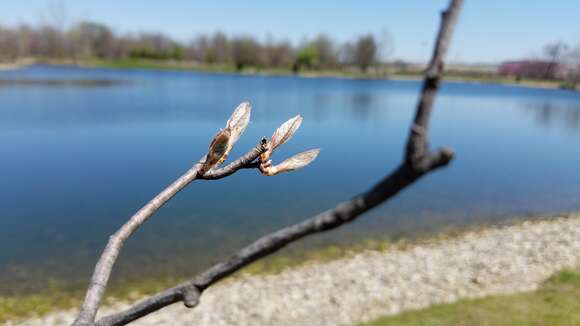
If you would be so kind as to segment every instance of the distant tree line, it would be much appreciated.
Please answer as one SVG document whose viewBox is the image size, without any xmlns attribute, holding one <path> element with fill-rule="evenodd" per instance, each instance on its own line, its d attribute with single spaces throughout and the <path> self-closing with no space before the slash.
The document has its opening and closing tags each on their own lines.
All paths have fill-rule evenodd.
<svg viewBox="0 0 580 326">
<path fill-rule="evenodd" d="M 219 32 L 209 35 L 200 35 L 187 42 L 180 42 L 160 33 L 143 33 L 119 35 L 107 26 L 99 23 L 84 21 L 64 30 L 48 25 L 35 27 L 27 25 L 12 27 L 0 27 L 0 60 L 12 60 L 25 57 L 83 60 L 92 59 L 145 59 L 187 61 L 193 61 L 206 64 L 217 64 L 230 65 L 240 69 L 251 67 L 283 68 L 297 71 L 303 69 L 333 69 L 346 66 L 353 66 L 365 71 L 378 62 L 379 45 L 375 37 L 370 34 L 361 36 L 351 42 L 339 44 L 323 34 L 296 47 L 287 41 L 276 41 L 270 40 L 262 42 L 251 36 L 241 36 L 231 37 Z"/>
<path fill-rule="evenodd" d="M 549 80 L 559 80 L 565 82 L 565 86 L 573 87 L 580 82 L 580 46 L 573 48 L 561 41 L 550 43 L 543 46 L 541 55 L 526 59 L 505 62 L 499 67 L 498 72 L 501 75 L 509 75 L 514 76 L 519 79 L 523 78 Z"/>
<path fill-rule="evenodd" d="M 549 63 L 549 65 L 546 70 L 546 77 L 553 79 L 562 79 L 568 84 L 564 85 L 571 88 L 575 88 L 576 84 L 580 83 L 580 45 L 574 48 L 562 41 L 557 41 L 557 42 L 546 44 L 543 49 L 543 55 Z"/>
</svg>

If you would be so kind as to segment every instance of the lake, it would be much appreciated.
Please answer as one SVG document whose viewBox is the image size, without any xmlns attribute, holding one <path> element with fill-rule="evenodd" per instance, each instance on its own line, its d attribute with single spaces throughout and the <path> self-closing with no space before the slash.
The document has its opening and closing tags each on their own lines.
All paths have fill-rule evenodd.
<svg viewBox="0 0 580 326">
<path fill-rule="evenodd" d="M 254 146 L 262 136 L 270 136 L 278 125 L 297 114 L 304 115 L 304 123 L 293 139 L 273 155 L 275 163 L 305 149 L 321 147 L 320 157 L 304 170 L 267 178 L 252 170 L 244 170 L 220 181 L 196 181 L 159 211 L 127 244 L 113 273 L 113 283 L 166 275 L 191 276 L 260 235 L 311 216 L 372 186 L 399 164 L 420 88 L 419 81 L 358 80 L 327 78 L 270 77 L 167 71 L 90 69 L 36 65 L 21 70 L 0 72 L 0 295 L 37 292 L 57 284 L 62 287 L 84 286 L 109 235 L 140 207 L 205 155 L 209 142 L 241 101 L 249 100 L 253 106 L 251 123 L 229 157 L 235 158 Z M 468 83 L 445 82 L 436 101 L 430 132 L 431 147 L 446 145 L 456 150 L 456 159 L 447 167 L 427 176 L 392 200 L 348 226 L 289 248 L 288 252 L 334 244 L 354 243 L 368 237 L 387 238 L 411 237 L 456 226 L 498 223 L 516 216 L 533 216 L 580 210 L 580 96 L 578 92 Z"/>
</svg>

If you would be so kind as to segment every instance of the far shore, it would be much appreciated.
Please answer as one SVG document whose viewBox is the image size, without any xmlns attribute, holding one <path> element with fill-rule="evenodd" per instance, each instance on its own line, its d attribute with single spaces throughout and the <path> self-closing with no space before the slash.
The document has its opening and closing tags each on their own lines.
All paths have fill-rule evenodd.
<svg viewBox="0 0 580 326">
<path fill-rule="evenodd" d="M 23 58 L 17 60 L 8 62 L 4 62 L 0 61 L 0 71 L 21 69 L 33 64 L 37 61 L 32 58 Z"/>
<path fill-rule="evenodd" d="M 314 252 L 301 260 L 275 256 L 253 265 L 223 282 L 208 289 L 197 309 L 187 310 L 181 305 L 174 305 L 139 321 L 137 325 L 156 325 L 170 322 L 175 325 L 226 325 L 231 319 L 254 325 L 271 324 L 281 325 L 310 324 L 349 324 L 437 304 L 454 302 L 466 298 L 477 298 L 492 295 L 533 291 L 552 275 L 562 269 L 580 269 L 580 212 L 543 218 L 515 219 L 506 224 L 450 231 L 414 240 L 398 242 L 372 241 L 350 248 L 335 247 Z M 7 325 L 57 325 L 71 323 L 79 300 L 63 293 L 56 297 L 0 298 L 0 323 Z M 124 294 L 110 297 L 102 312 L 110 313 L 124 307 L 145 295 L 156 292 L 180 280 L 164 280 L 156 284 L 124 290 Z M 30 316 L 31 311 L 40 310 L 39 316 Z"/>
<path fill-rule="evenodd" d="M 97 60 L 45 59 L 36 59 L 26 58 L 13 63 L 0 63 L 0 70 L 8 70 L 19 69 L 35 63 L 39 64 L 73 66 L 96 68 L 125 69 L 150 69 L 200 72 L 209 73 L 220 73 L 250 75 L 277 76 L 293 76 L 307 78 L 336 78 L 382 80 L 421 80 L 423 75 L 421 70 L 398 70 L 379 68 L 365 72 L 350 69 L 336 70 L 304 70 L 297 72 L 281 68 L 257 68 L 251 67 L 239 70 L 230 65 L 212 65 L 200 64 L 192 62 L 151 60 L 141 59 L 107 60 Z M 470 83 L 493 84 L 545 89 L 559 89 L 580 90 L 580 85 L 570 86 L 561 81 L 553 80 L 519 79 L 513 77 L 477 72 L 465 71 L 458 73 L 451 67 L 443 78 L 448 81 Z"/>
</svg>

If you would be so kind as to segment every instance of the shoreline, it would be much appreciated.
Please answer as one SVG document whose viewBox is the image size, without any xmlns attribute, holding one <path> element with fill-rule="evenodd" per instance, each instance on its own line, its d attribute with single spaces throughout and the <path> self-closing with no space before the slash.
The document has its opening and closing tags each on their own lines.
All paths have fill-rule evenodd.
<svg viewBox="0 0 580 326">
<path fill-rule="evenodd" d="M 241 273 L 207 290 L 200 305 L 195 310 L 188 310 L 177 304 L 138 321 L 137 326 L 180 322 L 184 324 L 229 325 L 235 320 L 245 324 L 267 324 L 288 325 L 304 322 L 311 324 L 349 324 L 437 304 L 454 302 L 464 298 L 476 298 L 490 295 L 532 291 L 551 275 L 562 268 L 580 268 L 580 214 L 576 213 L 569 216 L 519 222 L 515 224 L 480 228 L 427 238 L 401 245 L 391 245 L 382 250 L 366 249 L 327 261 L 305 263 L 270 274 Z M 19 321 L 26 325 L 57 325 L 71 322 L 76 311 L 72 309 L 49 313 L 43 317 Z M 108 301 L 110 306 L 103 309 L 105 313 L 117 310 L 141 296 L 134 294 L 130 299 Z M 8 321 L 5 325 L 20 325 Z M 295 307 L 291 312 L 284 307 Z"/>
<path fill-rule="evenodd" d="M 338 70 L 319 71 L 315 70 L 308 70 L 296 73 L 291 71 L 272 68 L 260 69 L 251 68 L 251 69 L 239 71 L 228 68 L 207 66 L 174 66 L 170 64 L 158 63 L 154 64 L 150 67 L 137 65 L 134 67 L 122 65 L 118 66 L 107 64 L 99 64 L 81 63 L 76 66 L 85 67 L 120 69 L 153 69 L 183 71 L 190 71 L 194 72 L 232 74 L 246 76 L 292 77 L 305 78 L 329 78 L 340 79 L 367 80 L 422 81 L 424 77 L 422 71 L 418 71 L 410 73 L 390 72 L 366 73 Z M 523 87 L 535 89 L 557 89 L 575 91 L 580 91 L 580 87 L 572 88 L 566 88 L 562 87 L 562 81 L 524 79 L 519 81 L 514 78 L 510 77 L 495 76 L 490 78 L 482 77 L 469 77 L 450 74 L 444 74 L 443 79 L 447 81 L 465 83 L 501 85 Z"/>
<path fill-rule="evenodd" d="M 88 68 L 127 69 L 182 71 L 217 74 L 230 74 L 246 76 L 259 76 L 313 78 L 325 78 L 367 80 L 406 80 L 419 81 L 423 79 L 422 71 L 391 72 L 384 71 L 377 71 L 370 73 L 364 73 L 356 71 L 342 70 L 307 70 L 296 73 L 286 69 L 276 68 L 251 68 L 239 71 L 230 66 L 224 65 L 202 65 L 189 62 L 145 60 L 88 60 L 84 61 L 44 59 L 27 59 L 13 64 L 0 64 L 0 71 L 7 70 L 21 69 L 34 64 L 42 64 L 52 66 L 64 66 Z M 513 77 L 495 76 L 487 77 L 483 76 L 479 77 L 461 76 L 452 72 L 444 75 L 444 80 L 452 82 L 514 86 L 536 89 L 558 89 L 574 91 L 580 91 L 580 84 L 573 88 L 563 87 L 564 81 L 527 79 L 517 80 Z M 2 65 L 9 67 L 9 69 L 2 69 Z"/>
<path fill-rule="evenodd" d="M 36 63 L 34 59 L 30 58 L 24 58 L 9 62 L 0 62 L 0 72 L 3 71 L 7 71 L 18 70 L 24 68 L 28 66 Z"/>
</svg>

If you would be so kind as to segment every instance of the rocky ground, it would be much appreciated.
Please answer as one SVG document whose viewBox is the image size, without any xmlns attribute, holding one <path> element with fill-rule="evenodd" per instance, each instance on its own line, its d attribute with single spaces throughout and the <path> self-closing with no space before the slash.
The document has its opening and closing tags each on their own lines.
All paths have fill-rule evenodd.
<svg viewBox="0 0 580 326">
<path fill-rule="evenodd" d="M 268 276 L 242 276 L 208 289 L 202 297 L 200 305 L 191 311 L 178 303 L 134 323 L 138 325 L 350 325 L 379 316 L 425 307 L 432 304 L 453 302 L 461 298 L 472 298 L 495 294 L 535 290 L 551 274 L 564 268 L 580 268 L 580 215 L 539 222 L 527 222 L 512 226 L 475 231 L 443 241 L 419 244 L 407 248 L 382 252 L 370 251 L 359 253 L 352 257 L 325 263 L 311 264 Z M 37 319 L 25 320 L 22 325 L 67 325 L 73 320 L 75 311 L 62 311 Z M 105 314 L 119 309 L 123 304 L 101 310 Z"/>
</svg>

